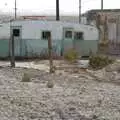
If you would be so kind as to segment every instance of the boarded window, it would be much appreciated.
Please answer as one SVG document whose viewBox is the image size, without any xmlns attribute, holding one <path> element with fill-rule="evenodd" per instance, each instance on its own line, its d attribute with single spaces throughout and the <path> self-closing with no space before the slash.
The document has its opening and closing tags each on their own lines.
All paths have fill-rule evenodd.
<svg viewBox="0 0 120 120">
<path fill-rule="evenodd" d="M 66 31 L 65 34 L 65 38 L 69 38 L 72 39 L 72 31 Z"/>
<path fill-rule="evenodd" d="M 74 35 L 74 39 L 79 40 L 83 40 L 84 39 L 83 34 L 83 32 L 75 32 Z"/>
<path fill-rule="evenodd" d="M 42 39 L 49 39 L 50 35 L 51 37 L 51 32 L 49 31 L 43 31 L 42 34 Z"/>
<path fill-rule="evenodd" d="M 18 37 L 20 36 L 20 30 L 18 29 L 13 29 L 13 36 Z"/>
</svg>

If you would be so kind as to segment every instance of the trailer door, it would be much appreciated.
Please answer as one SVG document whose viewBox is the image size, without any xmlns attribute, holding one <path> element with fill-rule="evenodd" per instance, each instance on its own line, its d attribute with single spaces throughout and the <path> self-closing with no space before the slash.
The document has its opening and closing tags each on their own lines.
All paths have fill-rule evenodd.
<svg viewBox="0 0 120 120">
<path fill-rule="evenodd" d="M 14 46 L 15 48 L 14 47 L 15 52 L 15 56 L 18 57 L 22 56 L 22 26 L 11 26 L 11 37 L 13 34 L 14 40 Z"/>
<path fill-rule="evenodd" d="M 73 48 L 73 28 L 63 28 L 63 54 L 67 52 L 68 51 Z"/>
</svg>

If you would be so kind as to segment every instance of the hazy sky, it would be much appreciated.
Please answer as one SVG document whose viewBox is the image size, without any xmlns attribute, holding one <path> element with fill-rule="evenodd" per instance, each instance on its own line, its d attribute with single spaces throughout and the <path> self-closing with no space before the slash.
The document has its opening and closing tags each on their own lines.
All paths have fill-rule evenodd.
<svg viewBox="0 0 120 120">
<path fill-rule="evenodd" d="M 22 13 L 27 12 L 33 12 L 33 13 L 35 12 L 39 14 L 39 13 L 44 15 L 45 14 L 55 14 L 56 2 L 56 0 L 17 0 L 17 4 L 18 12 Z M 60 13 L 63 14 L 78 14 L 79 6 L 79 0 L 59 0 L 60 2 Z M 90 9 L 95 9 L 100 8 L 100 6 L 101 0 L 82 0 L 82 12 L 84 12 Z M 1 11 L 14 13 L 14 1 L 16 0 L 0 0 L 0 9 Z M 120 8 L 120 0 L 104 0 L 104 8 Z"/>
</svg>

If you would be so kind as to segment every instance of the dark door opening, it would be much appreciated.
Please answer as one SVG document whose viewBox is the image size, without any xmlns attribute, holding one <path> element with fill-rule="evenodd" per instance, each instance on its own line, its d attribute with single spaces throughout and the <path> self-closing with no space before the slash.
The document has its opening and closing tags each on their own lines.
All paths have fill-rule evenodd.
<svg viewBox="0 0 120 120">
<path fill-rule="evenodd" d="M 20 29 L 13 29 L 13 36 L 16 37 L 20 37 Z"/>
<path fill-rule="evenodd" d="M 14 47 L 15 53 L 15 57 L 21 57 L 23 53 L 23 49 L 22 38 L 22 27 L 20 26 L 11 26 L 11 37 L 15 38 L 14 39 Z"/>
</svg>

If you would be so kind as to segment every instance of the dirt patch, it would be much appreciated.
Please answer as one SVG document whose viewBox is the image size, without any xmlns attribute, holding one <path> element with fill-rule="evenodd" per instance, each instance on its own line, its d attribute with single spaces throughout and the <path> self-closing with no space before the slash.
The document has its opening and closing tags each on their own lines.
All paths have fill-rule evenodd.
<svg viewBox="0 0 120 120">
<path fill-rule="evenodd" d="M 105 68 L 101 70 L 95 71 L 85 69 L 81 69 L 75 65 L 70 65 L 63 62 L 56 62 L 55 65 L 58 68 L 54 74 L 50 74 L 45 70 L 39 70 L 31 68 L 16 68 L 12 69 L 9 67 L 1 67 L 0 70 L 0 118 L 3 120 L 20 120 L 24 119 L 33 120 L 33 119 L 38 120 L 113 120 L 120 119 L 120 86 L 118 85 L 119 77 L 119 72 L 115 69 L 108 72 Z M 21 82 L 24 73 L 29 73 L 31 80 L 28 82 Z M 48 61 L 39 61 L 38 65 L 42 64 L 49 65 Z M 54 82 L 54 86 L 50 87 L 47 87 L 48 82 L 52 81 Z M 117 80 L 117 84 L 113 84 L 113 81 Z"/>
<path fill-rule="evenodd" d="M 104 82 L 98 82 L 94 80 L 94 78 L 84 72 L 76 73 L 72 73 L 66 72 L 62 74 L 54 73 L 56 74 L 50 74 L 46 72 L 38 70 L 21 68 L 10 69 L 9 67 L 0 69 L 0 103 L 1 107 L 0 108 L 0 117 L 1 119 L 10 120 L 14 120 L 27 119 L 31 120 L 35 119 L 40 120 L 80 120 L 99 120 L 110 119 L 108 120 L 120 119 L 120 107 L 119 103 L 120 99 L 120 87 L 115 85 L 116 84 L 110 84 L 108 83 L 104 84 Z M 31 77 L 31 82 L 26 83 L 20 81 L 24 72 L 27 72 L 33 75 Z M 49 88 L 46 86 L 49 81 L 53 80 L 54 82 L 54 86 L 53 88 Z"/>
</svg>

